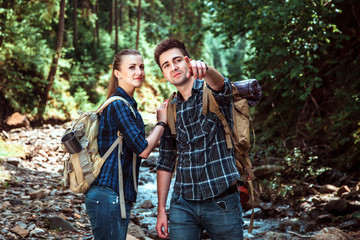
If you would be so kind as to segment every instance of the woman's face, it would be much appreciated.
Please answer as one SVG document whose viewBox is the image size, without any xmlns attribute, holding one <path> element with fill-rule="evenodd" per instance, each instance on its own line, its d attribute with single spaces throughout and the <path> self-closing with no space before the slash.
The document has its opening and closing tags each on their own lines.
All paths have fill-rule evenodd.
<svg viewBox="0 0 360 240">
<path fill-rule="evenodd" d="M 143 61 L 142 56 L 138 55 L 124 55 L 126 56 L 122 56 L 120 68 L 119 70 L 114 70 L 114 73 L 116 77 L 117 77 L 119 81 L 119 85 L 123 88 L 136 88 L 141 86 L 144 79 L 145 78 L 144 65 Z"/>
</svg>

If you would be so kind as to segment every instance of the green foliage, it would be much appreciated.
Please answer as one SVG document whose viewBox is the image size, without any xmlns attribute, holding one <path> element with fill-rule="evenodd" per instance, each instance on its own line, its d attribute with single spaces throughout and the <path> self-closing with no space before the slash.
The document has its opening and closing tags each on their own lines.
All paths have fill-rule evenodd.
<svg viewBox="0 0 360 240">
<path fill-rule="evenodd" d="M 296 1 L 286 0 L 262 1 L 258 0 L 248 1 L 217 0 L 213 1 L 204 1 L 213 22 L 211 30 L 215 36 L 222 36 L 224 45 L 231 49 L 241 41 L 245 41 L 243 48 L 246 52 L 243 57 L 234 60 L 234 65 L 240 69 L 241 78 L 255 78 L 259 80 L 263 90 L 263 98 L 255 112 L 257 135 L 260 145 L 271 146 L 276 138 L 284 142 L 285 152 L 291 152 L 295 146 L 307 153 L 309 147 L 314 146 L 314 154 L 321 158 L 330 159 L 323 163 L 330 165 L 348 159 L 348 165 L 342 167 L 351 168 L 357 160 L 354 140 L 357 136 L 356 125 L 360 118 L 359 103 L 356 99 L 358 93 L 356 89 L 360 89 L 359 54 L 359 30 L 352 31 L 348 28 L 358 29 L 355 22 L 353 11 L 359 7 L 359 3 L 351 4 L 342 0 L 332 1 Z M 305 158 L 300 160 L 307 162 Z"/>
<path fill-rule="evenodd" d="M 69 82 L 62 78 L 55 78 L 53 89 L 50 93 L 50 102 L 49 107 L 46 108 L 45 116 L 45 120 L 49 118 L 50 119 L 54 119 L 65 120 L 72 119 L 78 115 L 75 115 L 77 107 L 76 99 L 70 94 L 69 89 Z"/>
<path fill-rule="evenodd" d="M 100 96 L 94 87 L 97 85 L 100 74 L 94 63 L 90 61 L 86 61 L 84 58 L 82 64 L 75 62 L 72 66 L 71 72 L 70 91 L 73 96 L 80 88 L 86 95 L 86 101 L 88 100 L 93 103 L 98 103 Z"/>
<path fill-rule="evenodd" d="M 285 163 L 289 169 L 291 169 L 290 173 L 288 173 L 292 175 L 297 179 L 303 181 L 309 178 L 318 176 L 319 175 L 327 170 L 331 169 L 327 167 L 321 167 L 321 163 L 318 162 L 319 157 L 315 155 L 311 152 L 307 154 L 303 153 L 300 149 L 294 147 L 293 152 L 292 152 L 288 155 L 285 158 Z"/>
<path fill-rule="evenodd" d="M 354 144 L 356 144 L 360 143 L 360 121 L 358 124 L 359 128 L 353 133 L 354 140 Z"/>
<path fill-rule="evenodd" d="M 0 7 L 0 15 L 2 19 L 0 38 L 1 39 L 0 48 L 0 74 L 1 88 L 14 107 L 23 113 L 33 113 L 38 103 L 42 90 L 45 85 L 45 81 L 51 59 L 53 53 L 49 47 L 43 35 L 50 23 L 49 18 L 55 13 L 50 9 L 46 8 L 46 3 L 30 2 L 27 8 L 21 7 L 29 2 L 25 1 L 12 1 L 10 2 L 3 2 Z M 43 26 L 42 32 L 38 27 L 41 23 Z M 30 10 L 32 7 L 34 11 Z"/>
</svg>

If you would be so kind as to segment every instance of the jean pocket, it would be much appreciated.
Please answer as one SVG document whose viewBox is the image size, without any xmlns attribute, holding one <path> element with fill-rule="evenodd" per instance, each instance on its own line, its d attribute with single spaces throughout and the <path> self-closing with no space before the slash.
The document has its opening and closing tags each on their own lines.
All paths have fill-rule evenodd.
<svg viewBox="0 0 360 240">
<path fill-rule="evenodd" d="M 175 204 L 180 200 L 180 196 L 174 194 L 171 199 L 170 201 L 170 205 L 174 205 Z"/>
<path fill-rule="evenodd" d="M 239 206 L 240 200 L 238 192 L 233 194 L 229 195 L 219 199 L 215 201 L 214 202 L 218 209 L 225 211 L 235 211 L 239 210 Z"/>
</svg>

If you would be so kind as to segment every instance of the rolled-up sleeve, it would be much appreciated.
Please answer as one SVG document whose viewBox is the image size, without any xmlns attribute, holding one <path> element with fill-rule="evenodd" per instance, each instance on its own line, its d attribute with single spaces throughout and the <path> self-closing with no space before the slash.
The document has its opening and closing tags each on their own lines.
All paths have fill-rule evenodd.
<svg viewBox="0 0 360 240">
<path fill-rule="evenodd" d="M 132 151 L 138 155 L 144 151 L 148 147 L 148 143 L 145 138 L 141 133 L 142 131 L 137 124 L 135 117 L 133 113 L 127 105 L 122 101 L 115 101 L 109 106 L 110 115 L 112 118 L 113 123 L 114 123 L 123 136 L 124 141 L 125 141 Z"/>
<path fill-rule="evenodd" d="M 176 155 L 176 141 L 174 136 L 172 136 L 169 127 L 166 127 L 166 128 L 162 136 L 160 143 L 160 155 L 159 160 L 157 164 L 156 170 L 163 170 L 168 172 L 172 172 L 174 171 Z"/>
<path fill-rule="evenodd" d="M 215 91 L 210 88 L 209 85 L 207 85 L 211 90 L 216 100 L 220 106 L 224 106 L 229 104 L 232 100 L 232 87 L 231 82 L 228 78 L 224 77 L 224 85 L 222 90 L 220 91 Z"/>
</svg>

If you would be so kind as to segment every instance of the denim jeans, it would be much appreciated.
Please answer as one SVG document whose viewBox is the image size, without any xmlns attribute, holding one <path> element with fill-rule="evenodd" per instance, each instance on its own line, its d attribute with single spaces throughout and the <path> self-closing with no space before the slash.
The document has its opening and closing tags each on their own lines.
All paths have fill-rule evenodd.
<svg viewBox="0 0 360 240">
<path fill-rule="evenodd" d="M 117 193 L 110 188 L 102 186 L 92 186 L 86 194 L 85 201 L 87 211 L 90 219 L 95 240 L 105 239 L 108 240 L 125 240 L 126 238 L 127 230 L 130 218 L 131 203 L 126 201 L 126 219 L 121 219 L 120 207 L 119 202 L 119 197 Z"/>
<path fill-rule="evenodd" d="M 243 240 L 243 227 L 242 210 L 240 201 L 240 197 L 237 192 L 215 200 L 193 201 L 186 200 L 176 195 L 173 194 L 170 205 L 170 240 L 200 240 L 204 229 L 206 230 L 212 240 L 218 240 L 222 239 L 227 240 Z"/>
</svg>

